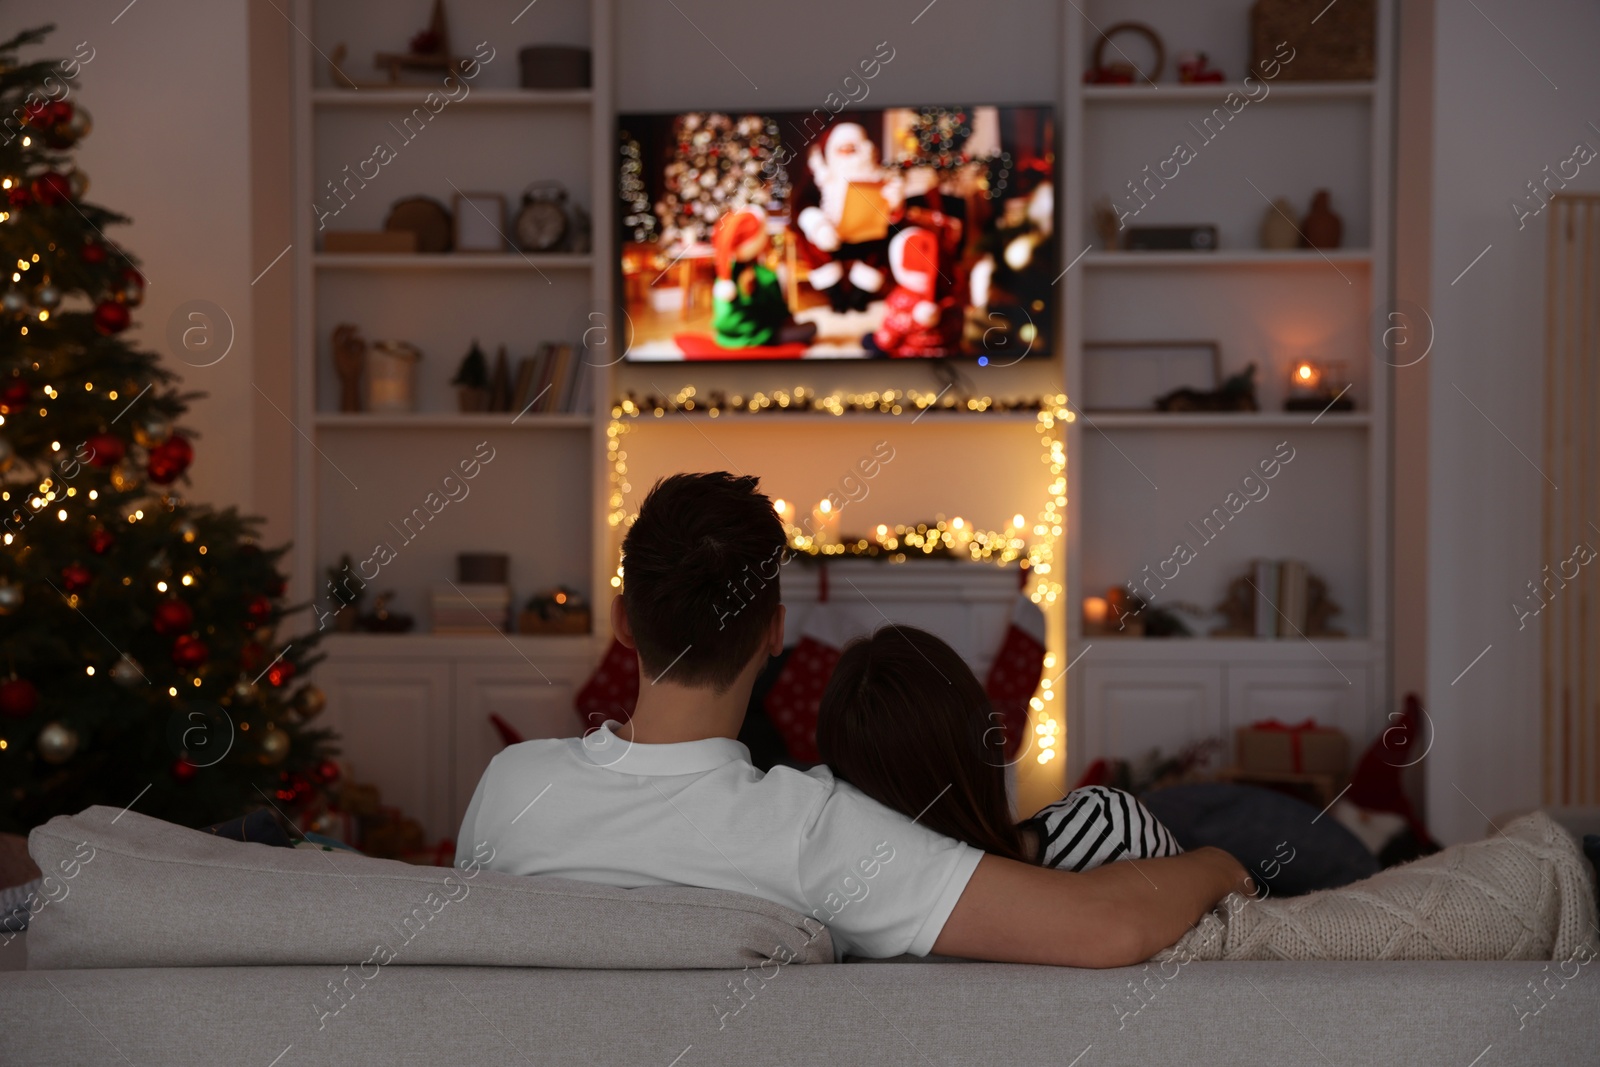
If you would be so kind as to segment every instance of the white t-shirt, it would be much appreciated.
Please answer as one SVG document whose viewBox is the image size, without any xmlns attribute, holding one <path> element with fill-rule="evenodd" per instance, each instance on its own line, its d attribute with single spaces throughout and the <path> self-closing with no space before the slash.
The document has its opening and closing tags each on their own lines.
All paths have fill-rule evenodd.
<svg viewBox="0 0 1600 1067">
<path fill-rule="evenodd" d="M 494 757 L 478 784 L 458 836 L 458 861 L 464 862 L 486 843 L 495 851 L 485 866 L 504 873 L 556 876 L 626 888 L 672 883 L 753 894 L 813 917 L 829 927 L 837 953 L 875 958 L 928 954 L 983 853 L 881 805 L 820 767 L 804 772 L 781 767 L 765 773 L 752 766 L 746 746 L 726 737 L 671 744 L 638 744 L 617 737 L 611 722 L 583 738 L 536 740 L 510 746 Z"/>
</svg>

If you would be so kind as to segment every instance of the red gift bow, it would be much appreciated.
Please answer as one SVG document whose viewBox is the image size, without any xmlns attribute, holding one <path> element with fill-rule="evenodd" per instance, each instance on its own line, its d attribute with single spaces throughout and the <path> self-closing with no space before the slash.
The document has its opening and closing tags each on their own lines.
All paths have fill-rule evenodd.
<svg viewBox="0 0 1600 1067">
<path fill-rule="evenodd" d="M 1282 723 L 1275 719 L 1259 721 L 1251 725 L 1250 729 L 1268 732 L 1283 732 L 1289 734 L 1291 753 L 1291 764 L 1293 773 L 1303 773 L 1303 764 L 1301 742 L 1301 734 L 1321 729 L 1311 717 L 1301 723 L 1292 725 Z"/>
</svg>

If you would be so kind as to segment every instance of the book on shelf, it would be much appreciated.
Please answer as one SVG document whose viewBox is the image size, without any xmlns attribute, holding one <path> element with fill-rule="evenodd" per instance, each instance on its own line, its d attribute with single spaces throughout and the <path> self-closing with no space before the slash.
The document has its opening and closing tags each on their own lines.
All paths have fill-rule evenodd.
<svg viewBox="0 0 1600 1067">
<path fill-rule="evenodd" d="M 502 584 L 445 584 L 433 586 L 431 598 L 432 631 L 437 634 L 498 634 L 510 631 L 510 613 L 513 599 L 510 586 Z"/>
<path fill-rule="evenodd" d="M 1253 563 L 1253 574 L 1252 581 L 1255 589 L 1254 608 L 1254 636 L 1258 638 L 1272 638 L 1277 636 L 1278 610 L 1279 565 L 1276 560 L 1256 559 Z"/>
<path fill-rule="evenodd" d="M 1278 569 L 1279 585 L 1278 609 L 1280 614 L 1278 620 L 1278 635 L 1288 637 L 1304 634 L 1307 626 L 1308 610 L 1309 574 L 1306 564 L 1300 561 L 1290 559 L 1281 561 Z"/>
</svg>

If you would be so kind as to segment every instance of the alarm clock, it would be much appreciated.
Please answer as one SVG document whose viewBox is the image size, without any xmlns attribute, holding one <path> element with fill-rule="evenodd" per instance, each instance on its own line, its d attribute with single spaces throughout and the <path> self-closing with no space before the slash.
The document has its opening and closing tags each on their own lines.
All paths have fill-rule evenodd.
<svg viewBox="0 0 1600 1067">
<path fill-rule="evenodd" d="M 558 182 L 547 181 L 531 183 L 525 191 L 514 224 L 516 243 L 521 250 L 531 252 L 547 252 L 557 249 L 566 237 L 569 226 L 566 189 Z"/>
</svg>

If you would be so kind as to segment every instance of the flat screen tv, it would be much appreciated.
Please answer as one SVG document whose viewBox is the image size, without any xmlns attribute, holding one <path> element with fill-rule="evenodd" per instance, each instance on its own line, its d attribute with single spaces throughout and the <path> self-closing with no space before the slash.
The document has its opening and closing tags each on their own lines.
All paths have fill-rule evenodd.
<svg viewBox="0 0 1600 1067">
<path fill-rule="evenodd" d="M 618 255 L 621 299 L 628 323 L 628 359 L 641 361 L 918 358 L 962 357 L 997 364 L 1052 353 L 1058 254 L 1055 205 L 1056 129 L 1050 106 L 934 106 L 831 112 L 633 114 L 620 116 Z"/>
</svg>

